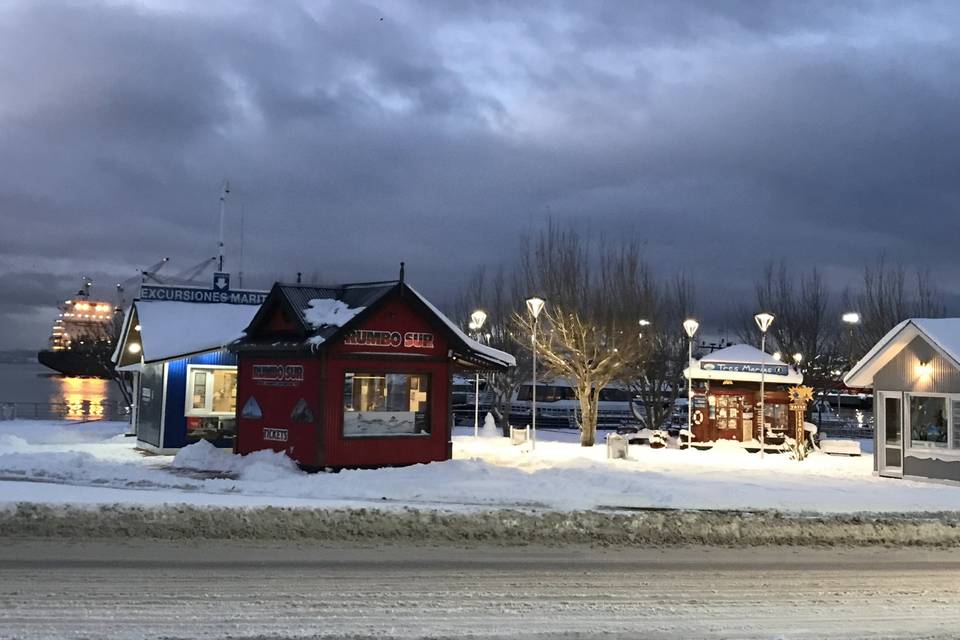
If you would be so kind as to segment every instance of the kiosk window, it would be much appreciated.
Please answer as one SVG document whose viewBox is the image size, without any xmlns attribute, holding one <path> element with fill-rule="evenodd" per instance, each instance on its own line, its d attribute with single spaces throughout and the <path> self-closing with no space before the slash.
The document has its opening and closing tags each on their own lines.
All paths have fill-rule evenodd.
<svg viewBox="0 0 960 640">
<path fill-rule="evenodd" d="M 948 448 L 948 435 L 946 409 L 946 398 L 925 396 L 910 396 L 910 415 L 911 447 L 918 448 Z"/>
<path fill-rule="evenodd" d="M 429 409 L 430 393 L 429 386 L 430 376 L 422 374 L 347 372 L 345 376 L 344 391 L 344 414 L 343 433 L 344 437 L 430 435 Z"/>
<path fill-rule="evenodd" d="M 197 367 L 190 365 L 188 369 L 187 381 L 189 387 L 187 391 L 188 403 L 187 416 L 214 415 L 233 415 L 236 411 L 237 368 L 229 367 L 212 368 L 208 367 Z"/>
</svg>

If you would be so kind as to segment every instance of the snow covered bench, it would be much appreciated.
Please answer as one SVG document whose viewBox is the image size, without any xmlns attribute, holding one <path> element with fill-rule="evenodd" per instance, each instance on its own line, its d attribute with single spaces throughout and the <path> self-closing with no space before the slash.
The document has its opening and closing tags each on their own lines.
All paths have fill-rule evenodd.
<svg viewBox="0 0 960 640">
<path fill-rule="evenodd" d="M 824 453 L 840 455 L 861 456 L 861 446 L 859 440 L 832 438 L 824 438 L 819 441 L 819 447 Z"/>
</svg>

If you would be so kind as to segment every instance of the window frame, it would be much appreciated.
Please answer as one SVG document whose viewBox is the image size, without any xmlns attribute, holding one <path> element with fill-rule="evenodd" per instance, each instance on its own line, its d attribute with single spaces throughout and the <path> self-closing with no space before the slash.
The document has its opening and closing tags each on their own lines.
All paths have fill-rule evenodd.
<svg viewBox="0 0 960 640">
<path fill-rule="evenodd" d="M 960 458 L 960 444 L 954 436 L 953 402 L 960 402 L 960 394 L 937 392 L 909 392 L 904 392 L 902 404 L 902 429 L 901 438 L 903 443 L 904 455 L 916 458 L 940 458 L 945 457 Z M 943 398 L 945 402 L 947 441 L 947 447 L 913 447 L 912 429 L 911 400 L 915 397 Z"/>
<path fill-rule="evenodd" d="M 429 431 L 425 433 L 362 434 L 345 434 L 345 414 L 356 412 L 356 410 L 348 412 L 341 399 L 341 416 L 339 433 L 342 439 L 349 440 L 395 438 L 407 439 L 412 438 L 429 438 L 434 436 L 434 428 L 432 422 L 433 412 L 434 376 L 431 371 L 380 369 L 352 369 L 344 368 L 342 378 L 343 384 L 341 398 L 345 397 L 347 385 L 347 374 L 354 376 L 358 375 L 383 376 L 397 375 L 414 376 L 423 376 L 427 378 L 428 391 L 427 406 L 427 423 Z"/>
<path fill-rule="evenodd" d="M 187 364 L 186 374 L 185 417 L 232 417 L 237 415 L 237 410 L 226 412 L 216 412 L 212 410 L 213 405 L 214 381 L 213 370 L 231 370 L 237 374 L 237 386 L 239 386 L 239 374 L 237 365 L 219 365 Z M 193 374 L 199 370 L 207 374 L 204 409 L 197 409 L 192 406 L 195 378 Z"/>
</svg>

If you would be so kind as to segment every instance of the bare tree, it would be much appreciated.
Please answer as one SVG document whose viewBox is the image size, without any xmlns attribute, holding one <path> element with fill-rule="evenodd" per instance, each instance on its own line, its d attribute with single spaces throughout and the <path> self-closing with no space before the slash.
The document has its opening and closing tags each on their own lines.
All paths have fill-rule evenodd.
<svg viewBox="0 0 960 640">
<path fill-rule="evenodd" d="M 581 431 L 581 446 L 591 446 L 595 443 L 600 393 L 603 388 L 620 377 L 626 366 L 640 358 L 643 348 L 638 337 L 638 321 L 649 308 L 649 297 L 652 287 L 649 269 L 641 257 L 637 243 L 617 243 L 593 242 L 571 227 L 562 228 L 551 222 L 535 239 L 526 239 L 520 262 L 521 279 L 528 291 L 546 298 L 547 305 L 541 314 L 537 331 L 537 353 L 550 373 L 568 378 L 579 404 L 579 424 Z M 514 315 L 516 334 L 524 341 L 534 334 L 534 320 L 522 310 Z"/>
<path fill-rule="evenodd" d="M 694 286 L 685 276 L 681 275 L 663 287 L 658 287 L 651 298 L 651 308 L 646 318 L 650 323 L 644 330 L 641 340 L 643 350 L 638 359 L 627 366 L 621 374 L 621 379 L 633 396 L 638 397 L 643 408 L 642 413 L 638 417 L 644 427 L 655 430 L 663 427 L 671 415 L 677 398 L 684 385 L 683 370 L 687 363 L 687 340 L 682 328 L 682 321 L 693 314 Z"/>
<path fill-rule="evenodd" d="M 790 273 L 783 261 L 777 265 L 767 264 L 761 278 L 755 285 L 755 305 L 753 309 L 741 309 L 739 315 L 742 319 L 740 338 L 759 347 L 760 335 L 753 321 L 753 315 L 761 310 L 771 312 L 776 317 L 768 332 L 768 345 L 773 349 L 781 352 L 783 360 L 790 363 L 794 354 L 800 354 L 802 359 L 798 366 L 804 376 L 804 382 L 818 392 L 834 388 L 839 384 L 843 361 L 840 349 L 840 320 L 838 310 L 832 302 L 821 275 L 815 267 L 797 277 Z"/>
<path fill-rule="evenodd" d="M 886 333 L 900 322 L 910 317 L 943 317 L 945 310 L 942 293 L 935 285 L 930 270 L 919 270 L 915 277 L 915 287 L 908 286 L 906 269 L 902 266 L 888 263 L 882 254 L 875 264 L 865 266 L 861 288 L 854 292 L 847 291 L 844 295 L 844 305 L 860 314 L 860 324 L 851 327 L 847 337 L 850 361 L 856 361 L 878 342 Z"/>
</svg>

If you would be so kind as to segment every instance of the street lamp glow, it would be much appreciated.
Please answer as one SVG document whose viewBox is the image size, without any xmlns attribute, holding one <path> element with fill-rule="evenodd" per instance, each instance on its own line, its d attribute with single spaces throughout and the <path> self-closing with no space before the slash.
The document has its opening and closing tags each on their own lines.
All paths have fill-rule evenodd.
<svg viewBox="0 0 960 640">
<path fill-rule="evenodd" d="M 141 346 L 139 343 L 133 342 L 135 343 L 131 343 L 128 347 L 128 351 L 132 354 L 137 354 L 141 352 Z"/>
<path fill-rule="evenodd" d="M 847 312 L 842 315 L 842 321 L 848 324 L 859 324 L 861 319 L 860 314 L 856 312 Z"/>
<path fill-rule="evenodd" d="M 769 313 L 763 312 L 755 315 L 754 318 L 757 325 L 761 331 L 765 334 L 768 329 L 774 320 L 774 316 Z"/>
<path fill-rule="evenodd" d="M 800 364 L 803 358 L 802 354 L 798 352 L 799 353 L 794 353 L 792 357 L 795 363 L 798 365 Z"/>
<path fill-rule="evenodd" d="M 478 330 L 482 327 L 485 322 L 487 315 L 484 311 L 478 309 L 471 314 L 471 328 Z"/>
<path fill-rule="evenodd" d="M 690 318 L 683 322 L 683 327 L 686 333 L 691 340 L 698 330 L 699 324 L 695 319 Z"/>
<path fill-rule="evenodd" d="M 775 351 L 772 355 L 773 358 L 779 361 L 782 361 L 782 355 L 780 351 Z"/>
<path fill-rule="evenodd" d="M 640 319 L 638 323 L 639 325 L 643 327 L 651 325 L 651 321 L 644 319 Z"/>
<path fill-rule="evenodd" d="M 544 307 L 545 303 L 543 299 L 536 296 L 532 296 L 526 300 L 526 303 L 528 310 L 534 319 L 536 320 Z"/>
</svg>

